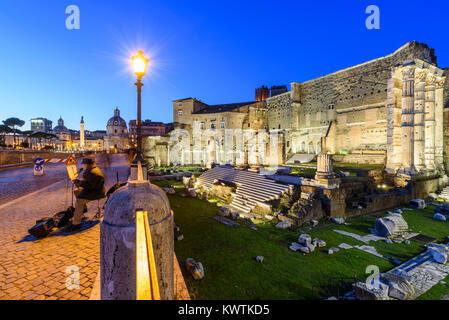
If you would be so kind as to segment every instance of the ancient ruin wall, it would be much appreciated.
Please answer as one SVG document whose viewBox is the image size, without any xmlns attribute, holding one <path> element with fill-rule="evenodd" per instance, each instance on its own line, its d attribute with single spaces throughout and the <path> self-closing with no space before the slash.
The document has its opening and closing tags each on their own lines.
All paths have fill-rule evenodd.
<svg viewBox="0 0 449 320">
<path fill-rule="evenodd" d="M 332 140 L 337 144 L 335 149 L 348 152 L 355 150 L 385 150 L 387 141 L 387 112 L 386 108 L 387 100 L 387 83 L 390 78 L 393 66 L 415 59 L 420 59 L 433 63 L 437 63 L 433 51 L 426 45 L 411 41 L 399 49 L 393 54 L 305 82 L 300 84 L 301 90 L 299 113 L 299 131 L 291 134 L 292 152 L 315 153 L 319 148 L 320 140 L 326 133 L 332 120 L 337 122 L 336 138 Z M 268 122 L 270 129 L 277 128 L 290 128 L 290 120 L 292 116 L 292 110 L 291 95 L 286 94 L 268 99 Z"/>
<path fill-rule="evenodd" d="M 390 78 L 392 67 L 397 64 L 406 62 L 417 58 L 431 62 L 436 60 L 432 51 L 425 45 L 414 43 L 409 43 L 391 55 L 381 58 L 313 80 L 301 84 L 301 101 L 300 122 L 302 128 L 319 128 L 324 135 L 331 120 L 337 120 L 337 134 L 336 141 L 338 150 L 349 152 L 356 150 L 386 150 L 387 130 L 386 124 L 387 116 L 386 104 L 387 100 L 387 85 Z M 308 129 L 301 133 L 306 137 Z"/>
<path fill-rule="evenodd" d="M 268 122 L 268 126 L 270 130 L 284 129 L 290 129 L 291 110 L 292 101 L 290 92 L 278 95 L 267 100 L 267 107 L 268 109 L 267 114 Z"/>
</svg>

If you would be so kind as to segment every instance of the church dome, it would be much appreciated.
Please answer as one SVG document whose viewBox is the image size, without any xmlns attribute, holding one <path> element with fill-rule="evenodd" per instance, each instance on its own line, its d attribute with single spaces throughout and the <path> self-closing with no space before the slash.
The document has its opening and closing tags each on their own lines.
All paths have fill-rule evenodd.
<svg viewBox="0 0 449 320">
<path fill-rule="evenodd" d="M 58 125 L 53 128 L 53 132 L 56 133 L 65 133 L 69 132 L 68 128 L 64 126 L 64 121 L 61 116 L 60 119 L 58 121 Z"/>
<path fill-rule="evenodd" d="M 120 117 L 120 112 L 118 108 L 117 107 L 114 111 L 114 116 L 108 120 L 107 126 L 112 126 L 125 127 L 125 128 L 127 127 L 126 123 L 124 119 Z"/>
</svg>

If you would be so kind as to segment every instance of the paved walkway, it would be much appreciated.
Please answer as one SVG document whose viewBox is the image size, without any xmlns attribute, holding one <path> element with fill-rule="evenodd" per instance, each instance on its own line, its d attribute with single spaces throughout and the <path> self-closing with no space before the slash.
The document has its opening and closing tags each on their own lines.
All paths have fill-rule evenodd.
<svg viewBox="0 0 449 320">
<path fill-rule="evenodd" d="M 64 164 L 50 164 L 45 166 L 45 176 L 34 176 L 33 173 L 34 168 L 32 167 L 25 168 L 6 171 L 0 171 L 0 205 L 9 202 L 14 199 L 19 198 L 29 193 L 40 189 L 66 178 L 67 176 L 67 172 Z"/>
<path fill-rule="evenodd" d="M 99 269 L 99 221 L 89 222 L 84 222 L 83 229 L 78 232 L 69 234 L 57 232 L 46 238 L 39 240 L 28 234 L 27 229 L 34 225 L 35 221 L 45 216 L 51 216 L 57 212 L 66 209 L 71 203 L 71 187 L 67 188 L 67 182 L 64 180 L 52 185 L 45 190 L 0 206 L 0 300 L 25 299 L 41 300 L 48 299 L 61 299 L 68 300 L 89 299 L 90 294 Z M 103 170 L 106 180 L 106 188 L 116 183 L 116 171 L 121 181 L 126 181 L 128 173 L 126 157 L 115 156 L 111 167 Z M 96 213 L 96 201 L 88 204 L 89 212 L 86 216 L 91 217 Z M 73 280 L 75 270 L 79 270 L 79 288 L 73 288 Z M 66 282 L 70 285 L 68 288 Z"/>
</svg>

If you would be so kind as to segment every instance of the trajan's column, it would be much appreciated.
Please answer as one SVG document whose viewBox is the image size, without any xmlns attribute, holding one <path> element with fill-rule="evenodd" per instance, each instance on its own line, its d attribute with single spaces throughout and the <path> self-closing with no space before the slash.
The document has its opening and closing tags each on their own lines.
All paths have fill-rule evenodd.
<svg viewBox="0 0 449 320">
<path fill-rule="evenodd" d="M 84 123 L 83 116 L 81 117 L 80 128 L 80 149 L 83 150 L 85 149 L 85 140 Z"/>
</svg>

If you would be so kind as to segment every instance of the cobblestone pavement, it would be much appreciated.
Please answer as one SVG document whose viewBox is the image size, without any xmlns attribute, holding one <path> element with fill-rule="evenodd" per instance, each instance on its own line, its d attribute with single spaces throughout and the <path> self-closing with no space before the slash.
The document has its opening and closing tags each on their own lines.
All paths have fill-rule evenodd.
<svg viewBox="0 0 449 320">
<path fill-rule="evenodd" d="M 54 299 L 75 300 L 89 298 L 99 267 L 99 221 L 84 221 L 82 230 L 70 234 L 59 231 L 46 238 L 39 240 L 28 234 L 27 230 L 39 219 L 65 209 L 71 204 L 70 189 L 66 187 L 66 181 L 62 180 L 43 191 L 20 200 L 4 205 L 0 209 L 0 300 L 30 299 L 35 300 Z M 114 156 L 112 166 L 107 169 L 103 169 L 106 179 L 106 187 L 112 186 L 116 181 L 116 171 L 121 181 L 126 181 L 128 174 L 126 157 Z M 89 212 L 85 215 L 90 218 L 96 213 L 97 201 L 88 204 Z M 79 288 L 73 288 L 73 280 L 75 270 L 79 270 Z"/>
<path fill-rule="evenodd" d="M 64 164 L 50 164 L 45 166 L 45 176 L 33 176 L 33 167 L 4 171 L 0 171 L 0 205 L 20 197 L 36 190 L 38 190 L 54 183 L 67 178 L 67 171 Z"/>
</svg>

